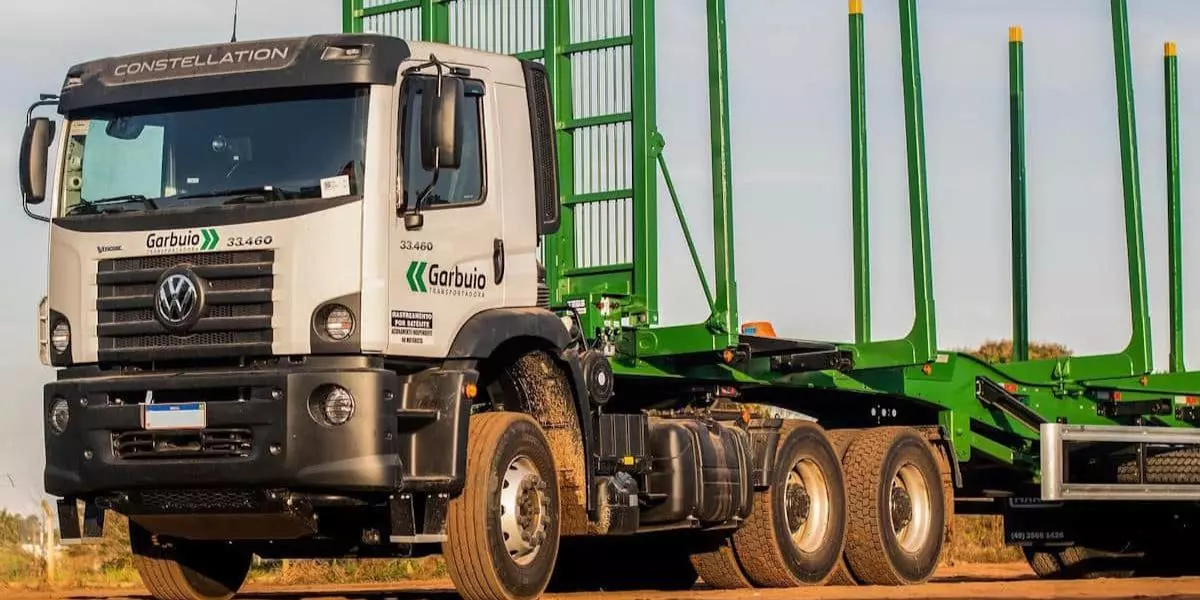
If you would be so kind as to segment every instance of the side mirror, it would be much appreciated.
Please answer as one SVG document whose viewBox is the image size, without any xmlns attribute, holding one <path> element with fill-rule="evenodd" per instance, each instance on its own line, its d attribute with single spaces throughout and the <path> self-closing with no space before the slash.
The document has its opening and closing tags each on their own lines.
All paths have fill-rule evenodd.
<svg viewBox="0 0 1200 600">
<path fill-rule="evenodd" d="M 460 165 L 461 145 L 461 120 L 458 113 L 459 101 L 463 96 L 464 91 L 461 79 L 454 77 L 439 77 L 430 87 L 422 104 L 421 127 L 421 155 L 423 167 L 427 170 L 435 170 L 444 168 L 457 169 Z"/>
<path fill-rule="evenodd" d="M 30 120 L 25 130 L 21 145 L 20 164 L 20 183 L 24 204 L 39 204 L 44 201 L 46 194 L 47 165 L 49 150 L 54 134 L 55 124 L 47 118 L 39 117 Z"/>
</svg>

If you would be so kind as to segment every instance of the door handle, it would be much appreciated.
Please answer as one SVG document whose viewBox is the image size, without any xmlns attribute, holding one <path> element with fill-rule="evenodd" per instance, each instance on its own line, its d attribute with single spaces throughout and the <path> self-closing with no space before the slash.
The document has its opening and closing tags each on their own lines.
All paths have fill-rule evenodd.
<svg viewBox="0 0 1200 600">
<path fill-rule="evenodd" d="M 502 239 L 496 238 L 494 241 L 493 262 L 494 274 L 494 281 L 497 285 L 501 283 L 503 279 L 505 270 L 505 265 L 504 244 Z"/>
</svg>

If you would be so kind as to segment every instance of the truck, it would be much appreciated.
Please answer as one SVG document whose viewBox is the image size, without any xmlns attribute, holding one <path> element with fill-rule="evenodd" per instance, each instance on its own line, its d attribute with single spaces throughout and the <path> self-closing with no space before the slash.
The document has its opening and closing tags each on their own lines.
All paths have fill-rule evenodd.
<svg viewBox="0 0 1200 600">
<path fill-rule="evenodd" d="M 1126 0 L 1110 0 L 1123 165 L 1132 339 L 1120 354 L 1032 360 L 1027 353 L 1022 36 L 1012 31 L 1014 361 L 998 365 L 936 347 L 916 1 L 899 0 L 916 319 L 905 338 L 879 341 L 871 336 L 863 5 L 849 6 L 856 332 L 853 342 L 780 338 L 769 321 L 740 321 L 737 302 L 724 0 L 706 0 L 715 252 L 710 286 L 670 176 L 657 119 L 654 0 L 344 0 L 343 32 L 156 50 L 70 66 L 58 93 L 44 95 L 28 110 L 19 163 L 24 211 L 49 225 L 48 290 L 39 308 L 39 356 L 58 373 L 44 388 L 45 489 L 57 499 L 58 529 L 67 544 L 96 541 L 110 512 L 128 516 L 133 560 L 151 594 L 159 600 L 228 600 L 243 586 L 253 558 L 443 557 L 458 593 L 469 600 L 534 598 L 550 590 L 595 589 L 782 588 L 831 584 L 910 585 L 928 580 L 941 559 L 956 514 L 1002 514 L 1006 537 L 1044 578 L 1193 572 L 1196 564 L 1173 550 L 1194 539 L 1200 490 L 1200 377 L 1183 367 L 1176 58 L 1170 45 L 1165 65 L 1172 158 L 1172 369 L 1154 372 L 1151 356 Z M 660 184 L 667 190 L 712 314 L 700 324 L 660 324 L 658 218 Z"/>
</svg>

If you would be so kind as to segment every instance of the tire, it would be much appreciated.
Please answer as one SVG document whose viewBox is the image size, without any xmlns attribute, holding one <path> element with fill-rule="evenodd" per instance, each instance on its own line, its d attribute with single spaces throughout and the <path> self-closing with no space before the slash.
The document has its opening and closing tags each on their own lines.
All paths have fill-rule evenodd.
<svg viewBox="0 0 1200 600">
<path fill-rule="evenodd" d="M 850 570 L 860 583 L 871 585 L 905 585 L 925 582 L 931 577 L 939 562 L 945 539 L 946 504 L 943 495 L 942 479 L 933 447 L 918 431 L 902 427 L 885 427 L 863 431 L 851 444 L 843 461 L 847 480 L 849 530 L 844 553 Z M 905 522 L 897 523 L 896 517 L 904 518 Z"/>
<path fill-rule="evenodd" d="M 1131 578 L 1135 573 L 1137 561 L 1131 557 L 1077 545 L 1064 547 L 1023 547 L 1022 549 L 1028 564 L 1039 578 L 1059 580 L 1105 578 Z"/>
<path fill-rule="evenodd" d="M 175 540 L 156 542 L 152 534 L 131 519 L 129 526 L 130 544 L 133 564 L 148 591 L 157 600 L 228 600 L 234 596 L 244 583 L 252 562 L 252 554 L 233 549 L 226 545 Z"/>
<path fill-rule="evenodd" d="M 450 502 L 448 509 L 447 541 L 442 546 L 450 576 L 459 594 L 466 600 L 524 600 L 538 597 L 543 593 L 554 569 L 559 545 L 560 519 L 559 491 L 556 468 L 544 431 L 531 417 L 520 413 L 497 412 L 474 415 L 470 417 L 465 488 L 461 495 Z"/>
<path fill-rule="evenodd" d="M 628 536 L 583 536 L 562 538 L 555 570 L 546 591 L 550 593 L 564 593 L 643 590 L 682 591 L 691 589 L 697 581 L 697 573 L 690 560 L 686 545 L 682 545 L 677 537 L 669 537 L 653 534 L 640 534 Z"/>
<path fill-rule="evenodd" d="M 861 430 L 853 429 L 838 429 L 825 432 L 840 460 L 844 459 L 847 450 L 852 442 L 859 434 Z M 844 550 L 839 556 L 837 563 L 827 584 L 833 586 L 857 586 L 858 582 L 851 573 L 845 559 Z"/>
<path fill-rule="evenodd" d="M 1200 448 L 1188 448 L 1165 452 L 1148 457 L 1146 461 L 1146 483 L 1153 484 L 1191 484 L 1200 483 Z M 1119 483 L 1137 483 L 1139 479 L 1139 467 L 1136 460 L 1122 462 L 1117 469 L 1117 478 Z"/>
<path fill-rule="evenodd" d="M 754 587 L 743 571 L 738 561 L 731 537 L 724 537 L 700 552 L 692 553 L 691 561 L 700 578 L 711 588 L 721 590 L 746 589 Z"/>
<path fill-rule="evenodd" d="M 820 427 L 812 422 L 799 422 L 788 430 L 779 443 L 769 489 L 755 493 L 753 512 L 733 537 L 735 555 L 748 580 L 758 587 L 781 588 L 824 584 L 828 581 L 842 552 L 846 531 L 846 494 L 842 468 L 835 450 Z"/>
</svg>

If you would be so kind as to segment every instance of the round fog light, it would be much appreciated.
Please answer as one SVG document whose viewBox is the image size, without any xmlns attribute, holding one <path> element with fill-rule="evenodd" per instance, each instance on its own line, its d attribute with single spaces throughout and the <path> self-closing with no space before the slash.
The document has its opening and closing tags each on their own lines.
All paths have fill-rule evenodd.
<svg viewBox="0 0 1200 600">
<path fill-rule="evenodd" d="M 324 323 L 325 334 L 331 339 L 335 341 L 342 341 L 350 337 L 353 332 L 355 324 L 353 315 L 348 308 L 341 306 L 335 306 L 328 309 L 325 314 Z"/>
<path fill-rule="evenodd" d="M 70 419 L 69 404 L 65 398 L 57 398 L 52 405 L 48 416 L 48 420 L 51 430 L 58 435 L 64 433 L 68 425 Z"/>
<path fill-rule="evenodd" d="M 58 321 L 55 325 L 51 333 L 51 342 L 56 352 L 61 354 L 67 350 L 70 342 L 70 328 L 66 321 Z"/>
<path fill-rule="evenodd" d="M 310 402 L 310 414 L 316 421 L 329 425 L 338 426 L 346 424 L 353 416 L 355 411 L 355 401 L 349 391 L 342 387 L 334 385 L 320 387 L 314 394 Z"/>
</svg>

